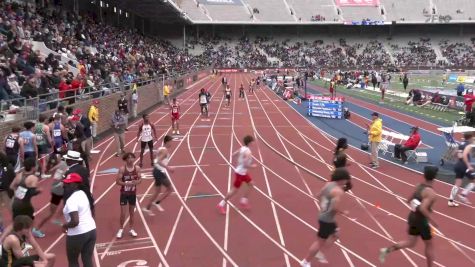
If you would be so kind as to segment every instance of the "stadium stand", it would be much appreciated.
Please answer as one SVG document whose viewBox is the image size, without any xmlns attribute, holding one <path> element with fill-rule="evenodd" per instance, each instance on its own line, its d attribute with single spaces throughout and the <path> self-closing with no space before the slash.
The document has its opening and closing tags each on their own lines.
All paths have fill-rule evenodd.
<svg viewBox="0 0 475 267">
<path fill-rule="evenodd" d="M 289 1 L 291 6 L 299 20 L 304 21 L 324 21 L 326 22 L 339 21 L 340 17 L 338 16 L 336 7 L 334 1 L 326 0 L 295 0 Z"/>
<path fill-rule="evenodd" d="M 422 0 L 418 1 L 410 0 L 381 0 L 380 2 L 386 16 L 386 21 L 408 21 L 424 23 L 427 19 L 427 15 L 423 15 L 423 10 L 430 10 L 430 0 Z"/>
<path fill-rule="evenodd" d="M 289 21 L 296 21 L 295 15 L 291 14 L 291 10 L 286 1 L 287 0 L 246 0 L 246 1 L 254 12 L 253 13 L 257 20 L 262 21 L 267 21 L 271 22 L 276 21 L 284 22 Z"/>
<path fill-rule="evenodd" d="M 438 14 L 442 16 L 450 16 L 450 20 L 471 20 L 474 18 L 473 11 L 475 8 L 475 1 L 469 0 L 453 0 L 449 1 L 441 0 L 433 0 L 433 3 L 436 8 Z"/>
</svg>

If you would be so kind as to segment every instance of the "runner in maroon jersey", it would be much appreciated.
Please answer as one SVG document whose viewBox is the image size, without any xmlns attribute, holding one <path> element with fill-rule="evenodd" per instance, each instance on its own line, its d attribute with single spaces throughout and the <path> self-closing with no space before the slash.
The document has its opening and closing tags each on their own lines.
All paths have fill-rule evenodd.
<svg viewBox="0 0 475 267">
<path fill-rule="evenodd" d="M 134 212 L 137 198 L 136 193 L 136 186 L 141 183 L 141 179 L 140 175 L 141 169 L 140 167 L 134 164 L 135 159 L 135 155 L 129 152 L 124 154 L 123 159 L 126 163 L 125 166 L 121 167 L 119 170 L 118 176 L 116 180 L 117 185 L 121 186 L 120 191 L 120 204 L 121 208 L 120 219 L 120 228 L 117 233 L 116 237 L 120 239 L 123 235 L 123 228 L 125 223 L 126 211 L 128 205 L 130 219 L 129 222 L 130 230 L 129 232 L 132 237 L 137 237 L 137 234 L 133 228 L 134 226 Z"/>
<path fill-rule="evenodd" d="M 180 134 L 179 129 L 179 121 L 178 123 L 180 116 L 180 107 L 176 102 L 176 98 L 174 98 L 171 107 L 171 117 L 173 134 Z"/>
</svg>

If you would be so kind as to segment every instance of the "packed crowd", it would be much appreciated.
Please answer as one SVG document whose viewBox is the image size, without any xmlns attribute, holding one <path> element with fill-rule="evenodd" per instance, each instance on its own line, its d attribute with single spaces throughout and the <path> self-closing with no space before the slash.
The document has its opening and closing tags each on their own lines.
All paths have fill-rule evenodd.
<svg viewBox="0 0 475 267">
<path fill-rule="evenodd" d="M 440 41 L 439 46 L 441 47 L 442 55 L 447 58 L 450 65 L 454 66 L 460 66 L 475 67 L 475 55 L 474 51 L 475 43 L 475 38 L 471 38 L 471 43 L 465 43 L 457 42 L 453 43 L 446 40 Z"/>
<path fill-rule="evenodd" d="M 204 61 L 199 62 L 166 41 L 145 37 L 132 30 L 125 30 L 102 24 L 87 16 L 81 16 L 52 7 L 40 7 L 22 6 L 15 3 L 9 4 L 2 2 L 0 6 L 0 63 L 0 100 L 8 100 L 20 98 L 33 98 L 37 96 L 45 100 L 51 100 L 67 98 L 70 104 L 75 101 L 75 95 L 86 92 L 112 89 L 117 87 L 121 84 L 129 84 L 138 80 L 145 80 L 153 78 L 157 74 L 173 74 L 200 67 Z M 40 50 L 33 50 L 33 41 L 44 42 L 45 46 L 54 51 L 45 56 Z"/>
<path fill-rule="evenodd" d="M 431 45 L 430 39 L 421 38 L 420 40 L 416 42 L 412 41 L 408 42 L 408 45 L 403 47 L 396 44 L 392 44 L 392 49 L 395 51 L 394 56 L 396 65 L 422 66 L 426 66 L 436 64 L 436 59 L 437 57 L 435 52 Z"/>
</svg>

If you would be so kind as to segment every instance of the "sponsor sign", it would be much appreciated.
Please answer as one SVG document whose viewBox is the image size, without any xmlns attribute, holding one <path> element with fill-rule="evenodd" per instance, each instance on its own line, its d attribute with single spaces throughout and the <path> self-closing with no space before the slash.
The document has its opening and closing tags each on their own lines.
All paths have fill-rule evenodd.
<svg viewBox="0 0 475 267">
<path fill-rule="evenodd" d="M 465 79 L 465 83 L 475 83 L 475 76 L 467 76 Z"/>
<path fill-rule="evenodd" d="M 450 76 L 449 74 L 448 81 L 449 82 L 456 82 L 457 81 L 457 77 L 459 77 L 455 74 L 451 74 Z"/>
<path fill-rule="evenodd" d="M 467 76 L 458 76 L 457 81 L 457 82 L 462 83 L 464 83 Z"/>
<path fill-rule="evenodd" d="M 337 6 L 343 7 L 348 6 L 379 6 L 379 0 L 336 0 Z"/>
<path fill-rule="evenodd" d="M 242 72 L 242 70 L 238 69 L 222 69 L 218 70 L 218 72 L 223 73 L 233 73 Z"/>
</svg>

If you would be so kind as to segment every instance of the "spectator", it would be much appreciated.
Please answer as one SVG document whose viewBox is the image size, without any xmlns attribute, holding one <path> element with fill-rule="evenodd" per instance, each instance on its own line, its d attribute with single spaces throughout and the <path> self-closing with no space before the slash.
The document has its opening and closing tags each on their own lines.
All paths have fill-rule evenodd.
<svg viewBox="0 0 475 267">
<path fill-rule="evenodd" d="M 404 76 L 402 80 L 404 89 L 406 91 L 409 81 L 407 74 L 404 74 Z"/>
<path fill-rule="evenodd" d="M 465 90 L 464 84 L 463 83 L 459 83 L 456 89 L 457 93 L 457 96 L 463 96 L 463 94 Z"/>
<path fill-rule="evenodd" d="M 67 222 L 61 226 L 66 233 L 66 250 L 69 266 L 79 266 L 78 259 L 80 255 L 84 266 L 85 267 L 92 267 L 94 263 L 92 259 L 96 241 L 96 225 L 94 219 L 94 200 L 88 188 L 84 186 L 81 175 L 74 173 L 69 173 L 63 181 L 64 187 L 64 204 L 63 213 Z"/>
<path fill-rule="evenodd" d="M 406 151 L 413 150 L 415 150 L 418 146 L 421 140 L 421 138 L 418 131 L 418 128 L 419 127 L 415 126 L 411 128 L 411 133 L 408 139 L 403 145 L 399 144 L 396 144 L 394 150 L 394 157 L 397 159 L 401 159 L 403 164 L 407 163 L 407 158 Z"/>
<path fill-rule="evenodd" d="M 370 156 L 371 162 L 370 164 L 372 168 L 378 168 L 379 166 L 378 153 L 378 148 L 380 143 L 382 139 L 382 121 L 379 117 L 379 115 L 377 112 L 373 112 L 372 115 L 372 121 L 370 125 L 366 125 L 368 126 L 368 133 L 370 145 L 371 152 Z"/>
<path fill-rule="evenodd" d="M 115 137 L 118 147 L 118 152 L 116 153 L 116 157 L 118 157 L 124 153 L 124 135 L 126 124 L 126 123 L 125 119 L 120 110 L 116 110 L 112 118 L 112 124 L 111 126 L 114 132 Z"/>
<path fill-rule="evenodd" d="M 123 116 L 125 123 L 125 131 L 127 131 L 128 125 L 128 116 L 129 112 L 128 107 L 128 100 L 126 99 L 127 93 L 123 92 L 121 95 L 121 97 L 118 101 L 118 109 L 121 115 L 122 116 Z"/>
<path fill-rule="evenodd" d="M 91 123 L 91 130 L 92 138 L 95 139 L 97 138 L 97 127 L 99 120 L 99 109 L 98 104 L 99 106 L 99 100 L 93 100 L 88 112 L 88 116 L 89 120 Z"/>
</svg>

